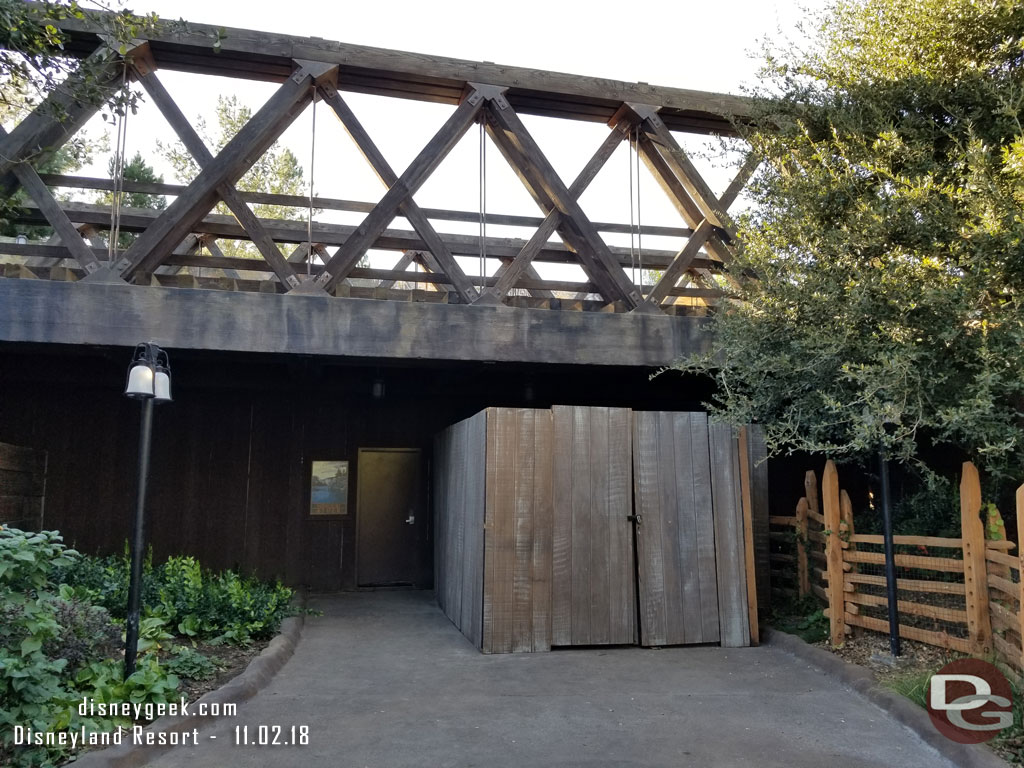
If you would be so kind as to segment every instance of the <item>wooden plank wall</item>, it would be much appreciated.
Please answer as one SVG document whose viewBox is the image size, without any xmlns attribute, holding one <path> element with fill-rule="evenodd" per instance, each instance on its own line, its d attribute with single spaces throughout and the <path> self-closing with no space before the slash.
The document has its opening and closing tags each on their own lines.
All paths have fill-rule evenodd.
<svg viewBox="0 0 1024 768">
<path fill-rule="evenodd" d="M 482 645 L 484 569 L 484 498 L 487 439 L 487 413 L 483 411 L 452 426 L 437 435 L 434 445 L 433 494 L 435 529 L 435 590 L 440 607 L 460 631 L 479 649 Z"/>
<path fill-rule="evenodd" d="M 636 511 L 642 518 L 637 530 L 638 569 L 641 619 L 641 643 L 646 646 L 719 642 L 719 601 L 717 584 L 715 534 L 707 415 L 703 413 L 669 412 L 633 412 L 635 497 Z"/>
<path fill-rule="evenodd" d="M 631 410 L 622 408 L 553 406 L 554 473 L 553 496 L 554 505 L 552 639 L 554 645 L 636 644 L 637 640 L 635 573 L 632 525 L 628 517 L 632 514 Z"/>
<path fill-rule="evenodd" d="M 740 497 L 740 475 L 738 446 L 734 430 L 727 425 L 710 424 L 708 429 L 711 460 L 711 485 L 714 515 L 720 634 L 720 642 L 723 647 L 739 647 L 750 645 L 750 631 L 746 590 L 746 554 L 744 545 L 742 507 Z"/>
<path fill-rule="evenodd" d="M 763 428 L 758 425 L 746 426 L 748 453 L 746 457 L 750 470 L 752 497 L 752 514 L 757 600 L 760 606 L 767 607 L 770 603 L 770 556 L 769 533 L 769 500 L 767 450 Z"/>
<path fill-rule="evenodd" d="M 4 443 L 0 443 L 0 525 L 30 531 L 42 530 L 43 522 L 47 452 Z"/>
<path fill-rule="evenodd" d="M 552 642 L 552 444 L 552 415 L 550 411 L 506 408 L 487 408 L 486 449 L 487 471 L 482 650 L 490 653 L 550 650 Z"/>
</svg>

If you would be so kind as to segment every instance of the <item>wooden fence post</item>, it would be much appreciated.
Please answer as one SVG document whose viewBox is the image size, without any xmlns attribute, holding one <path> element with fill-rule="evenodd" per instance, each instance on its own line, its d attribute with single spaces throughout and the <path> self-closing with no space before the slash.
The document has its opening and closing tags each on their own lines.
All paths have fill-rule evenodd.
<svg viewBox="0 0 1024 768">
<path fill-rule="evenodd" d="M 798 501 L 795 514 L 795 533 L 797 541 L 796 553 L 797 561 L 797 583 L 798 597 L 802 598 L 810 593 L 810 585 L 807 548 L 809 544 L 808 539 L 808 499 L 804 497 Z"/>
<path fill-rule="evenodd" d="M 805 475 L 805 497 L 807 500 L 809 512 L 810 511 L 816 514 L 819 512 L 819 498 L 816 473 L 810 469 Z"/>
<path fill-rule="evenodd" d="M 1018 595 L 1018 617 L 1022 656 L 1024 656 L 1024 484 L 1016 490 L 1016 504 L 1018 539 L 1018 572 L 1019 576 Z"/>
<path fill-rule="evenodd" d="M 849 566 L 850 572 L 858 572 L 858 565 L 847 562 L 846 553 L 852 553 L 856 551 L 856 546 L 852 540 L 855 533 L 852 502 L 845 488 L 840 495 L 841 529 L 842 546 L 844 565 L 844 570 Z M 845 611 L 850 613 L 859 614 L 859 607 L 856 603 L 845 601 L 846 591 L 844 585 L 844 602 L 846 606 Z M 849 591 L 856 591 L 856 585 Z"/>
<path fill-rule="evenodd" d="M 989 594 L 986 563 L 986 546 L 984 525 L 980 519 L 981 501 L 980 481 L 976 467 L 970 462 L 964 462 L 962 469 L 962 477 L 960 485 L 960 498 L 966 607 L 970 648 L 972 654 L 984 656 L 990 654 L 992 647 L 992 634 L 989 610 Z"/>
<path fill-rule="evenodd" d="M 822 499 L 826 541 L 826 559 L 827 565 L 830 630 L 832 646 L 838 646 L 845 641 L 845 618 L 844 577 L 841 532 L 841 509 L 838 476 L 834 462 L 830 460 L 826 464 L 822 481 Z"/>
</svg>

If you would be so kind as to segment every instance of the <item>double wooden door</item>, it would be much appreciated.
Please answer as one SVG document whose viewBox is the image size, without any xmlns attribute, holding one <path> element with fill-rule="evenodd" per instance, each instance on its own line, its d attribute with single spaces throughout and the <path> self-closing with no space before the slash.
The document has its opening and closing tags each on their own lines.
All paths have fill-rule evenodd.
<svg viewBox="0 0 1024 768">
<path fill-rule="evenodd" d="M 745 567 L 737 444 L 729 427 L 710 425 L 705 413 L 641 412 L 611 408 L 556 407 L 552 409 L 554 451 L 552 599 L 552 645 L 633 645 L 655 646 L 720 642 L 733 646 L 749 644 Z"/>
</svg>

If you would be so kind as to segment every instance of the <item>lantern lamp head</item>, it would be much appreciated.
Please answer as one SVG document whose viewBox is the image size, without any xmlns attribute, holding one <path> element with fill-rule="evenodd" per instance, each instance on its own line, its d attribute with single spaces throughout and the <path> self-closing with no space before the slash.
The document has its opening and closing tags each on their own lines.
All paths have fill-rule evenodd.
<svg viewBox="0 0 1024 768">
<path fill-rule="evenodd" d="M 154 399 L 157 403 L 170 401 L 170 371 L 167 353 L 154 343 L 140 343 L 136 348 L 129 369 L 125 395 L 135 399 Z"/>
</svg>

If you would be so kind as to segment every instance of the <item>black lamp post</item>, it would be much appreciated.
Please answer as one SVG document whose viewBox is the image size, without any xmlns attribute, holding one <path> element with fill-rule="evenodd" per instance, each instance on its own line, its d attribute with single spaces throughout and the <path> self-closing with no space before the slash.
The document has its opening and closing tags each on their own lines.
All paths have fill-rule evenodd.
<svg viewBox="0 0 1024 768">
<path fill-rule="evenodd" d="M 135 671 L 138 642 L 144 537 L 144 515 L 149 465 L 153 410 L 154 404 L 171 401 L 169 360 L 166 352 L 154 343 L 140 343 L 136 348 L 129 370 L 125 395 L 141 401 L 142 411 L 139 448 L 138 482 L 133 536 L 131 548 L 130 578 L 126 625 L 125 679 Z"/>
<path fill-rule="evenodd" d="M 881 505 L 882 509 L 884 553 L 891 655 L 895 658 L 901 655 L 901 647 L 899 629 L 897 585 L 892 524 L 890 487 L 887 456 L 884 443 L 879 446 L 878 456 Z"/>
</svg>

